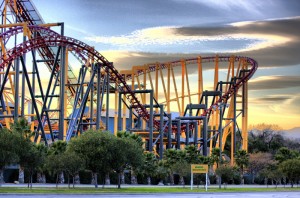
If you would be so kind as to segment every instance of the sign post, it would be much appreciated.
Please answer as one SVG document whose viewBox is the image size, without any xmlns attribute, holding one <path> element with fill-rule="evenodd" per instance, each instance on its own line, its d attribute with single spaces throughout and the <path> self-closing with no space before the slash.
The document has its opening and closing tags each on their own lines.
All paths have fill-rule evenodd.
<svg viewBox="0 0 300 198">
<path fill-rule="evenodd" d="M 191 164 L 191 191 L 193 188 L 193 173 L 205 173 L 206 175 L 206 177 L 205 186 L 207 192 L 207 188 L 208 172 L 208 165 L 206 164 Z"/>
</svg>

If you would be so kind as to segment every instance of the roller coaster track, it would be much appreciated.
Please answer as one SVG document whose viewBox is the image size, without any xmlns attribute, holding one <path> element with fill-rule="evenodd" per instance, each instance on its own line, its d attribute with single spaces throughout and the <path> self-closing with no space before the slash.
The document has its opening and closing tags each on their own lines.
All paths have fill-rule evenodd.
<svg viewBox="0 0 300 198">
<path fill-rule="evenodd" d="M 150 114 L 138 99 L 134 93 L 128 85 L 123 77 L 107 59 L 92 47 L 78 40 L 68 37 L 59 35 L 59 34 L 54 32 L 49 29 L 44 27 L 34 26 L 28 26 L 33 31 L 38 31 L 43 32 L 44 36 L 40 36 L 26 41 L 7 51 L 5 55 L 0 58 L 1 60 L 0 68 L 4 68 L 5 66 L 10 65 L 12 61 L 30 51 L 35 49 L 42 48 L 64 46 L 71 50 L 79 56 L 84 62 L 90 55 L 94 56 L 95 62 L 103 63 L 102 64 L 105 70 L 109 72 L 110 77 L 118 81 L 119 90 L 125 93 L 127 99 L 129 100 L 130 104 L 136 107 L 135 109 L 138 115 L 142 117 L 144 120 L 149 121 L 150 117 Z M 241 57 L 237 56 L 234 61 L 238 61 L 243 58 L 252 66 L 247 73 L 242 78 L 238 79 L 236 83 L 227 90 L 224 93 L 221 98 L 212 105 L 202 113 L 202 116 L 207 116 L 212 110 L 213 106 L 218 106 L 218 103 L 222 101 L 222 99 L 228 99 L 246 82 L 251 78 L 257 69 L 258 65 L 254 59 L 246 57 Z M 20 32 L 22 28 L 17 27 L 9 30 L 0 35 L 2 38 L 11 36 L 15 34 Z M 220 62 L 229 62 L 231 57 L 229 56 L 220 56 L 219 59 Z M 215 57 L 202 57 L 202 62 L 211 62 L 215 61 Z M 159 129 L 160 123 L 156 120 L 154 120 L 154 128 Z M 166 64 L 160 64 L 160 68 L 166 68 Z M 151 71 L 156 69 L 154 66 L 148 69 Z M 189 59 L 186 61 L 194 61 L 197 59 Z M 176 64 L 180 61 L 175 61 L 171 64 Z"/>
<path fill-rule="evenodd" d="M 21 0 L 23 1 L 18 0 L 14 1 L 11 0 L 7 2 L 10 9 L 15 16 L 17 20 L 17 22 L 24 22 L 28 24 L 29 25 L 40 25 L 45 23 L 44 21 L 35 7 L 31 0 Z M 48 46 L 41 48 L 38 49 L 38 52 L 43 59 L 48 61 L 45 62 L 45 63 L 51 71 L 53 65 L 53 61 L 55 56 L 54 55 L 54 49 Z M 68 79 L 69 83 L 76 83 L 77 79 L 73 72 L 71 67 L 69 65 L 68 70 Z M 73 87 L 68 87 L 69 91 L 70 91 L 71 95 L 74 95 L 75 89 L 74 91 Z M 39 32 L 38 31 L 37 36 L 44 36 L 43 32 Z"/>
<path fill-rule="evenodd" d="M 1 60 L 0 68 L 3 68 L 8 65 L 11 65 L 16 58 L 21 56 L 34 49 L 49 47 L 66 46 L 70 50 L 71 50 L 83 59 L 91 55 L 94 56 L 95 62 L 102 62 L 105 71 L 109 71 L 110 78 L 118 79 L 119 84 L 118 84 L 120 91 L 124 92 L 127 98 L 131 104 L 137 106 L 135 109 L 137 113 L 147 121 L 149 120 L 150 115 L 137 98 L 125 81 L 112 64 L 103 56 L 93 48 L 82 42 L 78 40 L 68 37 L 55 34 L 47 28 L 30 26 L 32 28 L 38 30 L 49 31 L 48 36 L 41 36 L 36 38 L 30 39 L 22 43 L 7 51 L 5 55 L 0 58 Z M 3 35 L 10 35 L 19 31 L 11 29 L 6 33 L 1 34 Z M 155 121 L 155 126 L 159 127 L 159 122 Z"/>
</svg>

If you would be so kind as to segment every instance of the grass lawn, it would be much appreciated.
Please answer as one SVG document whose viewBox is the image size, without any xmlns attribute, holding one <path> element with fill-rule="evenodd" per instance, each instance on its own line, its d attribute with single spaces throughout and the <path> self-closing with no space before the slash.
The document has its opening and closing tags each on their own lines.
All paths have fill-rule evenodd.
<svg viewBox="0 0 300 198">
<path fill-rule="evenodd" d="M 120 189 L 112 188 L 102 188 L 100 185 L 98 189 L 94 188 L 77 187 L 69 189 L 70 188 L 62 187 L 55 188 L 49 187 L 39 187 L 30 189 L 22 187 L 0 187 L 0 193 L 42 193 L 49 194 L 53 193 L 58 194 L 86 194 L 93 193 L 91 194 L 100 193 L 187 193 L 200 192 L 204 193 L 206 192 L 203 187 L 199 188 L 195 188 L 192 190 L 187 186 L 184 188 L 179 186 L 178 187 L 133 187 L 127 188 L 129 187 L 124 187 Z M 273 187 L 265 188 L 233 188 L 228 187 L 227 189 L 209 188 L 207 192 L 272 192 L 276 191 L 281 192 L 300 191 L 300 187 L 296 187 L 292 188 L 288 187 L 284 188 L 277 188 Z"/>
</svg>

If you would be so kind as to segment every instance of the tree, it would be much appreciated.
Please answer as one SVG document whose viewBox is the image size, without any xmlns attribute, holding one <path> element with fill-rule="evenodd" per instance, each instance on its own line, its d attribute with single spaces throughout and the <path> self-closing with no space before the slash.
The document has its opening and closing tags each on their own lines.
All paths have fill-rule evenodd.
<svg viewBox="0 0 300 198">
<path fill-rule="evenodd" d="M 282 147 L 276 152 L 275 156 L 275 160 L 276 160 L 280 163 L 289 159 L 293 159 L 299 156 L 299 152 L 294 150 L 291 150 L 286 147 Z"/>
<path fill-rule="evenodd" d="M 67 142 L 60 140 L 59 140 L 55 142 L 50 146 L 49 153 L 47 154 L 52 155 L 57 155 L 58 157 L 66 151 L 67 147 Z M 59 180 L 56 182 L 63 183 L 64 183 L 64 177 L 63 170 L 59 175 Z"/>
<path fill-rule="evenodd" d="M 220 167 L 218 166 L 222 163 L 222 159 L 220 159 L 220 149 L 218 148 L 213 148 L 211 153 L 210 160 L 210 165 L 212 165 L 216 164 L 217 167 Z"/>
<path fill-rule="evenodd" d="M 31 138 L 34 134 L 34 132 L 32 132 L 30 128 L 31 128 L 28 122 L 25 118 L 18 118 L 20 119 L 13 121 L 15 122 L 11 124 L 11 131 L 20 135 L 21 137 L 20 142 L 21 140 L 20 144 L 25 144 L 22 146 L 23 145 L 18 145 L 21 147 L 21 151 L 19 153 L 20 160 L 19 173 L 19 181 L 20 183 L 24 183 L 24 168 L 22 164 L 24 160 L 26 161 L 26 153 L 27 149 L 24 147 L 28 146 L 27 147 L 29 146 L 27 145 Z M 25 157 L 23 157 L 24 155 Z"/>
<path fill-rule="evenodd" d="M 27 139 L 30 139 L 34 134 L 35 133 L 31 131 L 30 126 L 28 122 L 25 118 L 20 118 L 12 124 L 11 125 L 11 131 L 17 132 L 18 133 Z"/>
<path fill-rule="evenodd" d="M 158 161 L 155 155 L 156 154 L 154 154 L 150 152 L 146 152 L 145 154 L 144 152 L 144 160 L 143 164 L 139 170 L 139 171 L 147 177 L 147 181 L 148 185 L 151 185 L 151 177 L 155 176 L 157 172 L 158 166 Z"/>
<path fill-rule="evenodd" d="M 46 183 L 46 178 L 44 173 L 46 170 L 45 162 L 47 157 L 49 147 L 42 143 L 38 143 L 40 144 L 36 144 L 37 149 L 40 156 L 40 160 L 41 162 L 37 167 L 37 182 L 40 183 Z"/>
<path fill-rule="evenodd" d="M 234 170 L 234 168 L 230 166 L 226 165 L 222 165 L 216 169 L 216 174 L 220 177 L 221 177 L 222 180 L 224 184 L 224 188 L 226 188 L 226 184 L 227 184 L 234 179 L 233 178 L 233 177 L 235 173 Z"/>
<path fill-rule="evenodd" d="M 16 134 L 11 132 L 7 129 L 6 128 L 2 128 L 1 130 L 0 128 L 0 184 L 4 182 L 4 179 L 3 174 L 5 166 L 10 164 L 18 162 L 19 159 L 17 149 L 18 151 L 18 140 L 16 140 L 20 137 Z"/>
<path fill-rule="evenodd" d="M 133 140 L 139 145 L 140 145 L 142 148 L 144 144 L 142 139 L 141 136 L 137 135 L 137 134 L 126 131 L 118 131 L 117 133 L 117 137 L 122 138 L 129 138 Z M 132 168 L 131 170 L 131 184 L 137 184 L 137 178 L 134 170 Z M 124 172 L 121 173 L 122 177 L 123 179 L 124 177 Z"/>
<path fill-rule="evenodd" d="M 190 164 L 208 164 L 209 158 L 209 157 L 204 156 L 200 154 L 200 152 L 196 146 L 192 145 L 189 145 L 185 147 L 185 153 L 186 151 L 185 160 Z"/>
<path fill-rule="evenodd" d="M 118 175 L 118 188 L 122 187 L 121 186 L 121 182 L 120 181 L 121 177 L 121 173 L 123 172 L 126 167 L 130 167 L 134 169 L 136 169 L 143 164 L 143 149 L 140 144 L 139 144 L 134 140 L 130 138 L 116 138 L 115 140 L 114 138 L 110 148 L 110 152 L 112 153 L 112 157 L 109 162 L 111 167 Z"/>
<path fill-rule="evenodd" d="M 26 147 L 23 143 L 23 148 L 26 149 L 26 152 L 22 152 L 24 153 L 20 155 L 20 166 L 24 167 L 28 172 L 29 174 L 28 187 L 32 188 L 32 177 L 35 172 L 42 163 L 44 163 L 44 159 L 42 158 L 45 156 L 40 155 L 40 153 L 36 144 L 28 141 L 27 139 L 26 143 Z"/>
<path fill-rule="evenodd" d="M 275 166 L 277 167 L 275 169 L 270 171 L 269 174 L 269 178 L 275 181 L 276 189 L 277 187 L 277 186 L 281 181 L 281 180 L 284 176 L 283 172 L 282 171 L 279 167 Z"/>
<path fill-rule="evenodd" d="M 56 155 L 61 154 L 65 152 L 67 148 L 67 143 L 65 141 L 59 140 L 55 142 L 50 146 L 49 153 L 50 154 Z"/>
<path fill-rule="evenodd" d="M 180 180 L 179 179 L 179 184 L 184 186 L 185 185 L 184 178 L 186 176 L 190 173 L 191 169 L 191 167 L 189 163 L 183 159 L 182 158 L 180 159 L 172 165 L 172 168 L 175 174 L 176 172 L 179 176 Z"/>
<path fill-rule="evenodd" d="M 244 150 L 238 150 L 235 155 L 235 161 L 240 170 L 240 175 L 242 183 L 243 184 L 244 184 L 244 180 L 243 176 L 244 172 L 244 168 L 248 166 L 249 164 L 249 154 Z"/>
<path fill-rule="evenodd" d="M 174 165 L 179 159 L 180 161 L 182 157 L 185 158 L 185 151 L 172 149 L 167 149 L 169 150 L 166 150 L 164 155 L 163 158 L 164 162 L 163 164 L 166 169 L 168 172 L 170 177 L 170 181 L 171 185 L 174 185 L 174 173 L 175 173 L 174 169 Z"/>
<path fill-rule="evenodd" d="M 265 153 L 259 152 L 257 153 L 253 153 L 249 154 L 249 167 L 248 165 L 249 170 L 252 174 L 253 175 L 252 179 L 252 183 L 254 183 L 254 179 L 256 175 L 266 167 L 272 164 L 274 164 L 274 162 L 272 159 L 272 154 L 270 153 Z"/>
<path fill-rule="evenodd" d="M 290 159 L 281 163 L 279 166 L 280 169 L 284 174 L 290 181 L 291 183 L 291 187 L 293 187 L 294 183 L 296 183 L 300 178 L 300 159 Z"/>
<path fill-rule="evenodd" d="M 63 153 L 60 159 L 63 167 L 63 170 L 67 173 L 68 177 L 68 186 L 70 189 L 70 181 L 69 176 L 71 176 L 73 181 L 73 189 L 75 186 L 75 176 L 80 173 L 78 172 L 84 169 L 85 161 L 84 159 L 73 151 L 69 150 L 68 150 L 64 153 Z"/>
<path fill-rule="evenodd" d="M 62 154 L 56 154 L 58 155 L 51 154 L 47 156 L 45 163 L 45 165 L 50 174 L 55 175 L 56 175 L 56 188 L 58 188 L 59 174 L 61 174 L 62 173 L 64 169 L 63 164 L 61 158 Z"/>
<path fill-rule="evenodd" d="M 250 153 L 259 152 L 269 152 L 273 154 L 279 149 L 279 148 L 284 146 L 284 139 L 280 133 L 281 130 L 279 126 L 276 125 L 260 124 L 255 126 L 249 127 L 252 128 L 249 132 L 248 143 L 248 149 Z"/>
<path fill-rule="evenodd" d="M 82 158 L 85 159 L 86 165 L 85 163 L 86 168 L 92 172 L 93 181 L 96 189 L 97 187 L 98 189 L 97 174 L 102 173 L 104 174 L 110 172 L 112 169 L 111 165 L 115 163 L 112 160 L 114 154 L 112 148 L 116 142 L 116 137 L 111 134 L 112 133 L 92 130 L 88 130 L 80 136 L 71 139 L 69 143 L 69 149 L 73 151 L 77 154 Z"/>
</svg>

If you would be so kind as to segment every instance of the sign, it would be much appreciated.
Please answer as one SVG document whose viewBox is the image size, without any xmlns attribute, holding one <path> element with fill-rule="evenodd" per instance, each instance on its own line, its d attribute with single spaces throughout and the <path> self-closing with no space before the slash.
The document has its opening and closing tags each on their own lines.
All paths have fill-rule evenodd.
<svg viewBox="0 0 300 198">
<path fill-rule="evenodd" d="M 204 173 L 206 174 L 206 178 L 205 179 L 206 181 L 205 184 L 206 182 L 205 187 L 206 191 L 207 191 L 207 187 L 208 175 L 208 165 L 206 164 L 191 164 L 191 190 L 193 190 L 193 173 Z"/>
<path fill-rule="evenodd" d="M 191 164 L 191 172 L 194 173 L 208 173 L 208 165 L 206 164 Z"/>
</svg>

